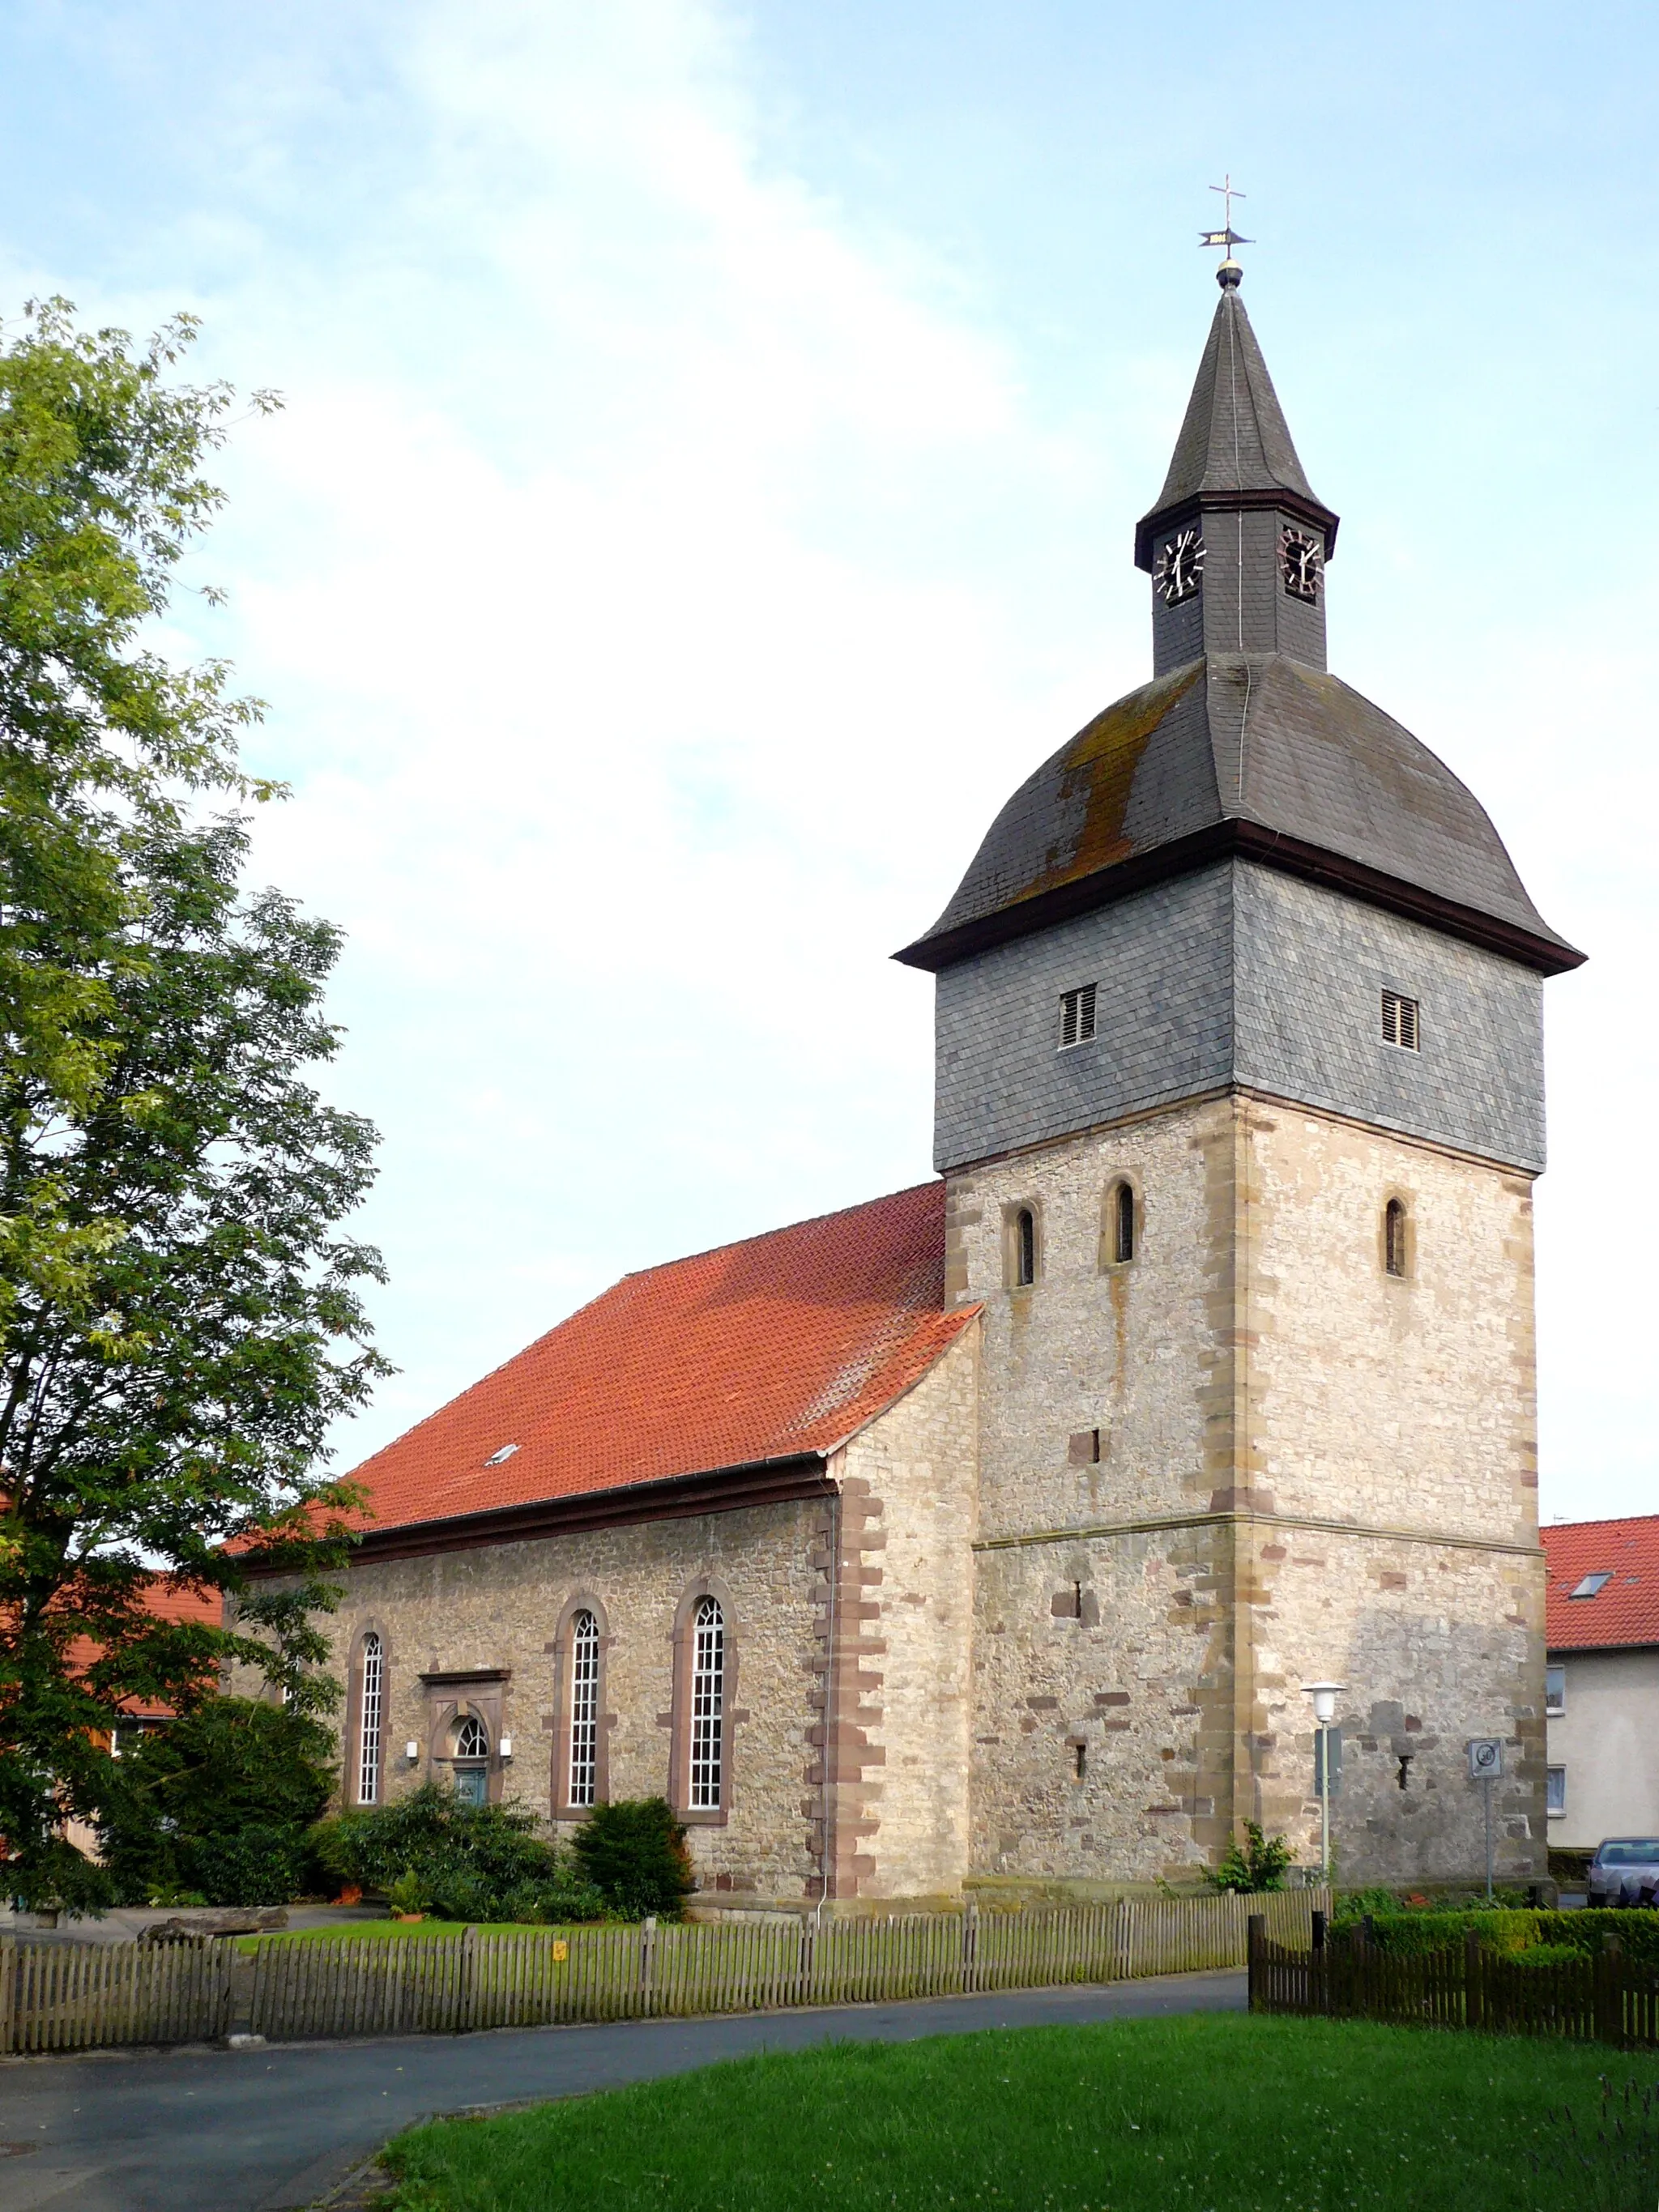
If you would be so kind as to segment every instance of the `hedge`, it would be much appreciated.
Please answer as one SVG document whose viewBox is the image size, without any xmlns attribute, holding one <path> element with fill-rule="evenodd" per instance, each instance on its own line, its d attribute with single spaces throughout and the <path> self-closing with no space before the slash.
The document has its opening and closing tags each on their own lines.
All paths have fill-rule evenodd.
<svg viewBox="0 0 1659 2212">
<path fill-rule="evenodd" d="M 1398 1954 L 1419 1954 L 1462 1944 L 1473 1930 L 1485 1948 L 1513 1955 L 1527 1953 L 1541 1945 L 1563 1946 L 1594 1955 L 1613 1937 L 1631 1958 L 1659 1966 L 1659 1911 L 1643 1909 L 1559 1911 L 1521 1908 L 1451 1911 L 1413 1911 L 1370 1915 L 1371 1939 L 1379 1949 Z"/>
</svg>

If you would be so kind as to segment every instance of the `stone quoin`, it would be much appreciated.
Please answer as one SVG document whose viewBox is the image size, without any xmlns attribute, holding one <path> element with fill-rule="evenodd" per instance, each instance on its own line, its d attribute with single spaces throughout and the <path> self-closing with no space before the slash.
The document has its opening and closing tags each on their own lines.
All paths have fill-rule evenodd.
<svg viewBox="0 0 1659 2212">
<path fill-rule="evenodd" d="M 1165 483 L 1133 540 L 1152 587 L 1153 675 L 1037 767 L 998 816 L 944 915 L 897 957 L 936 976 L 936 1179 L 865 1206 L 629 1277 L 356 1470 L 370 1503 L 330 1634 L 348 1694 L 341 1742 L 345 1801 L 380 1802 L 435 1774 L 524 1802 L 566 1835 L 599 1799 L 668 1794 L 688 1826 L 703 1907 L 870 1908 L 988 1893 L 1064 1895 L 1200 1875 L 1255 1820 L 1317 1862 L 1310 1680 L 1341 1681 L 1342 1781 L 1332 1821 L 1342 1881 L 1458 1881 L 1482 1864 L 1481 1799 L 1466 1779 L 1468 1737 L 1504 1737 L 1497 1872 L 1507 1882 L 1546 1874 L 1544 1578 L 1536 1516 L 1531 1189 L 1545 1163 L 1541 985 L 1583 958 L 1538 915 L 1482 806 L 1420 742 L 1327 670 L 1324 595 L 1339 524 L 1305 477 L 1230 264 Z"/>
</svg>

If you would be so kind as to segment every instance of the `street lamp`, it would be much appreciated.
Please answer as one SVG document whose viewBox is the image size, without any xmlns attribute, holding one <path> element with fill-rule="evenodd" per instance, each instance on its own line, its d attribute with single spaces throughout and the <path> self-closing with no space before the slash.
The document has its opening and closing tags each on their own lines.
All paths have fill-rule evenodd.
<svg viewBox="0 0 1659 2212">
<path fill-rule="evenodd" d="M 1337 1696 L 1348 1686 L 1343 1682 L 1318 1682 L 1303 1686 L 1304 1693 L 1311 1697 L 1317 1729 L 1316 1753 L 1316 1782 L 1322 1810 L 1322 1840 L 1321 1863 L 1322 1880 L 1328 1885 L 1330 1869 L 1330 1828 L 1329 1808 L 1331 1773 L 1329 1726 L 1334 1719 Z"/>
</svg>

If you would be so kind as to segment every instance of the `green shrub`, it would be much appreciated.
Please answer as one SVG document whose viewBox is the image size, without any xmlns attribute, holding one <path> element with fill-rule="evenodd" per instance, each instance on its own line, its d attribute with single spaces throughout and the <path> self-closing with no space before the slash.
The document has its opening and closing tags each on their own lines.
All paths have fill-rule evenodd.
<svg viewBox="0 0 1659 2212">
<path fill-rule="evenodd" d="M 1499 1909 L 1476 1911 L 1401 1910 L 1396 1906 L 1392 1911 L 1372 1912 L 1372 1939 L 1379 1948 L 1394 1954 L 1418 1955 L 1462 1944 L 1472 1928 L 1486 1948 L 1504 1954 L 1516 1954 L 1537 1942 L 1538 1913 L 1529 1911 Z"/>
<path fill-rule="evenodd" d="M 1379 1949 L 1399 1954 L 1419 1954 L 1462 1944 L 1472 1929 L 1486 1948 L 1512 1956 L 1529 1956 L 1540 1948 L 1565 1947 L 1576 1954 L 1595 1955 L 1609 1938 L 1615 1938 L 1631 1958 L 1659 1966 L 1659 1911 L 1643 1910 L 1556 1911 L 1514 1909 L 1457 1911 L 1373 1911 L 1372 1939 Z"/>
<path fill-rule="evenodd" d="M 1567 1942 L 1581 1951 L 1599 1952 L 1610 1938 L 1616 1939 L 1629 1958 L 1659 1966 L 1659 1911 L 1645 1909 L 1617 1910 L 1598 1909 L 1567 1912 L 1547 1911 L 1536 1915 L 1540 1941 L 1553 1943 Z"/>
<path fill-rule="evenodd" d="M 1513 1954 L 1514 1962 L 1528 1969 L 1543 1969 L 1585 1961 L 1588 1954 L 1583 1948 L 1565 1942 L 1542 1942 Z"/>
<path fill-rule="evenodd" d="M 213 1905 L 261 1905 L 290 1901 L 307 1888 L 313 1864 L 305 1831 L 299 1827 L 251 1824 L 236 1832 L 179 1842 L 177 1862 L 186 1880 Z"/>
<path fill-rule="evenodd" d="M 611 1907 L 629 1917 L 650 1915 L 677 1920 L 696 1882 L 683 1829 L 665 1798 L 619 1802 L 596 1807 L 575 1836 L 574 1849 L 584 1874 Z"/>
<path fill-rule="evenodd" d="M 216 1905 L 287 1903 L 316 1886 L 318 1877 L 306 1834 L 326 1802 L 332 1785 L 334 1747 L 329 1730 L 310 1717 L 262 1700 L 215 1697 L 164 1727 L 125 1739 L 100 1824 L 100 1849 L 119 1902 L 135 1904 L 190 1891 Z"/>
<path fill-rule="evenodd" d="M 387 1905 L 395 1912 L 406 1914 L 424 1913 L 431 1908 L 431 1895 L 426 1883 L 414 1869 L 407 1869 L 395 1881 L 387 1886 L 386 1895 Z"/>
<path fill-rule="evenodd" d="M 1219 1891 L 1247 1893 L 1280 1891 L 1285 1887 L 1285 1875 L 1294 1857 L 1293 1848 L 1283 1836 L 1267 1838 L 1258 1823 L 1245 1821 L 1246 1845 L 1242 1849 L 1235 1838 L 1218 1868 L 1206 1870 L 1208 1881 Z"/>
<path fill-rule="evenodd" d="M 503 1900 L 501 1917 L 531 1925 L 564 1925 L 621 1917 L 611 1911 L 600 1891 L 571 1862 L 562 1860 L 558 1877 L 550 1884 L 524 1883 L 509 1891 Z"/>
<path fill-rule="evenodd" d="M 317 1857 L 336 1884 L 351 1883 L 378 1895 L 419 1895 L 426 1903 L 410 1909 L 429 1910 L 442 1919 L 477 1923 L 506 1919 L 575 1920 L 602 1917 L 605 1903 L 565 1852 L 536 1835 L 537 1815 L 520 1806 L 467 1804 L 447 1787 L 429 1781 L 387 1805 L 345 1812 L 318 1824 L 310 1837 Z"/>
</svg>

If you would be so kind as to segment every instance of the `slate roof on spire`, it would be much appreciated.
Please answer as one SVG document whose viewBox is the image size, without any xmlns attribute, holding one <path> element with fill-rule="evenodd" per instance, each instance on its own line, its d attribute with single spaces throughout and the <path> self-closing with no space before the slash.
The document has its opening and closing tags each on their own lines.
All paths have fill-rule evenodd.
<svg viewBox="0 0 1659 2212">
<path fill-rule="evenodd" d="M 1172 877 L 1236 854 L 1340 890 L 1552 974 L 1577 966 L 1584 957 L 1549 927 L 1533 904 L 1493 824 L 1472 792 L 1417 738 L 1334 676 L 1278 651 L 1209 654 L 1164 672 L 1104 710 L 1032 774 L 1002 808 L 944 914 L 896 959 L 933 972 Z M 1152 533 L 1187 510 L 1282 507 L 1318 521 L 1329 544 L 1336 519 L 1309 487 L 1257 343 L 1235 289 L 1223 291 L 1160 501 L 1139 526 L 1137 560 L 1150 568 Z"/>
<path fill-rule="evenodd" d="M 1327 556 L 1334 548 L 1338 519 L 1315 495 L 1303 469 L 1261 349 L 1237 289 L 1229 289 L 1219 300 L 1162 492 L 1137 529 L 1136 561 L 1143 568 L 1151 567 L 1151 540 L 1159 528 L 1184 507 L 1232 504 L 1237 495 L 1251 505 L 1272 500 L 1319 522 L 1325 531 Z"/>
</svg>

